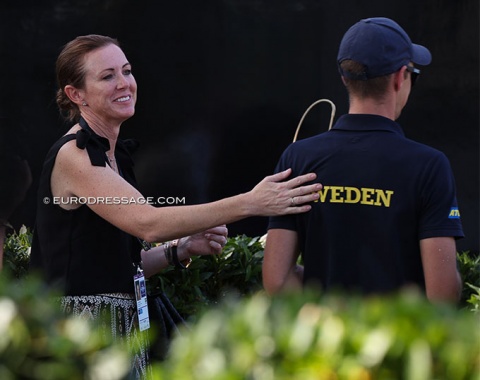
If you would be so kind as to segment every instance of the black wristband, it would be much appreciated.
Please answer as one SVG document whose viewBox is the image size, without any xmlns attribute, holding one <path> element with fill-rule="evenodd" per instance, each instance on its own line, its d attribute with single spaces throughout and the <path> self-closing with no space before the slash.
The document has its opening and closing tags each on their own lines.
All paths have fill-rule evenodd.
<svg viewBox="0 0 480 380">
<path fill-rule="evenodd" d="M 167 261 L 168 265 L 174 265 L 172 258 L 172 252 L 170 244 L 170 242 L 166 242 L 164 245 L 164 251 L 165 257 Z"/>
<path fill-rule="evenodd" d="M 191 258 L 180 261 L 178 257 L 177 248 L 178 244 L 178 240 L 173 240 L 170 245 L 171 251 L 171 256 L 173 264 L 176 268 L 183 269 L 187 269 L 190 264 L 192 260 Z"/>
</svg>

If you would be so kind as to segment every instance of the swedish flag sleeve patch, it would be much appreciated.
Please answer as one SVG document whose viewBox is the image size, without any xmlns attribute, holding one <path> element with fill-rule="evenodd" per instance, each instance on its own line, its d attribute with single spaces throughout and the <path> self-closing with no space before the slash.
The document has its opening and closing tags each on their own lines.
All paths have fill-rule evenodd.
<svg viewBox="0 0 480 380">
<path fill-rule="evenodd" d="M 450 210 L 448 218 L 451 219 L 460 219 L 460 213 L 458 207 L 452 207 Z"/>
</svg>

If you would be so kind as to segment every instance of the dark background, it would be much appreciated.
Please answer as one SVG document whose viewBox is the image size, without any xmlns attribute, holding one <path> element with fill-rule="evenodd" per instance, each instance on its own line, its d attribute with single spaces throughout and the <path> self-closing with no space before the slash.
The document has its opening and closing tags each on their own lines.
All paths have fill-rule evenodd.
<svg viewBox="0 0 480 380">
<path fill-rule="evenodd" d="M 450 159 L 457 182 L 458 200 L 467 237 L 459 241 L 458 250 L 479 250 L 479 4 L 477 0 L 373 1 L 304 0 L 130 1 L 124 0 L 4 1 L 0 5 L 0 52 L 1 114 L 12 117 L 24 135 L 22 142 L 27 150 L 34 182 L 25 200 L 12 219 L 14 226 L 34 224 L 36 183 L 46 151 L 66 128 L 58 113 L 54 99 L 56 87 L 54 69 L 55 60 L 63 45 L 78 35 L 97 33 L 118 38 L 133 67 L 139 90 L 136 116 L 123 125 L 121 137 L 136 137 L 143 147 L 136 157 L 136 168 L 141 190 L 145 196 L 165 196 L 184 197 L 189 204 L 210 201 L 249 190 L 265 176 L 271 174 L 282 150 L 291 142 L 300 117 L 310 104 L 321 97 L 331 99 L 337 106 L 337 117 L 347 111 L 347 97 L 336 70 L 336 56 L 339 43 L 346 29 L 361 18 L 381 16 L 390 17 L 402 25 L 414 42 L 427 46 L 433 54 L 433 63 L 424 70 L 399 121 L 408 137 L 442 150 Z M 327 105 L 316 106 L 306 119 L 299 138 L 327 130 L 330 110 Z M 231 236 L 244 233 L 250 236 L 263 235 L 267 218 L 251 218 L 229 226 Z"/>
</svg>

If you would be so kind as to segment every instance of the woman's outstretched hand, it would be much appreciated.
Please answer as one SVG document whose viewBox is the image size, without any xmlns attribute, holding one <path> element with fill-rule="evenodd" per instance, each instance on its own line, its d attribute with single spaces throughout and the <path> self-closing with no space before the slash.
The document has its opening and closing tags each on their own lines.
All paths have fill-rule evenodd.
<svg viewBox="0 0 480 380">
<path fill-rule="evenodd" d="M 316 179 L 316 173 L 310 173 L 293 178 L 289 180 L 285 181 L 291 173 L 291 169 L 286 170 L 266 177 L 251 190 L 248 194 L 251 198 L 251 206 L 253 211 L 252 215 L 271 216 L 301 213 L 309 211 L 312 207 L 308 203 L 315 201 L 320 197 L 318 192 L 322 189 L 322 185 L 318 183 L 307 185 L 302 185 Z"/>
</svg>

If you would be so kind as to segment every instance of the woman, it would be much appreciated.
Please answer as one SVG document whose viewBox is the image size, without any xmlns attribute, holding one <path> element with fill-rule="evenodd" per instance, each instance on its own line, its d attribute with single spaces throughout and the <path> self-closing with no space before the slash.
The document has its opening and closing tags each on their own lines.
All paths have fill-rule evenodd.
<svg viewBox="0 0 480 380">
<path fill-rule="evenodd" d="M 309 174 L 284 182 L 290 171 L 267 177 L 249 192 L 214 202 L 200 205 L 158 208 L 141 201 L 143 197 L 135 187 L 135 178 L 129 153 L 130 145 L 118 139 L 121 124 L 134 115 L 137 92 L 137 85 L 132 73 L 130 64 L 115 39 L 97 35 L 89 35 L 76 38 L 65 46 L 57 60 L 56 68 L 58 84 L 57 103 L 60 109 L 67 112 L 69 120 L 78 122 L 52 147 L 46 158 L 39 187 L 39 200 L 32 252 L 32 266 L 41 270 L 49 283 L 61 286 L 65 293 L 63 304 L 66 311 L 95 318 L 103 309 L 111 312 L 116 318 L 112 326 L 112 333 L 129 341 L 140 341 L 139 350 L 134 364 L 136 373 L 145 374 L 147 346 L 136 328 L 138 324 L 134 277 L 143 270 L 147 278 L 170 264 L 183 268 L 192 255 L 219 254 L 227 239 L 226 224 L 254 215 L 275 215 L 305 212 L 311 208 L 307 203 L 317 199 L 321 184 L 299 186 L 315 179 L 315 175 Z M 169 242 L 150 249 L 147 242 Z"/>
</svg>

